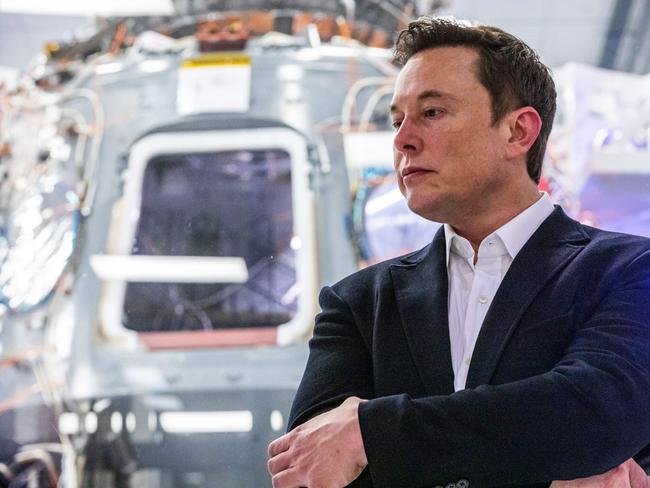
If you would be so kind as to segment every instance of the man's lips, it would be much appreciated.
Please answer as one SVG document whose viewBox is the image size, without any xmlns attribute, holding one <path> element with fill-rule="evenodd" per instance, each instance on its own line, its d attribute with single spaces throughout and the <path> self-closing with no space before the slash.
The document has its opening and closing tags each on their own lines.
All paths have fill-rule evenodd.
<svg viewBox="0 0 650 488">
<path fill-rule="evenodd" d="M 413 166 L 415 167 L 406 167 L 402 172 L 402 178 L 406 178 L 410 176 L 415 176 L 423 174 L 431 171 L 426 169 Z"/>
</svg>

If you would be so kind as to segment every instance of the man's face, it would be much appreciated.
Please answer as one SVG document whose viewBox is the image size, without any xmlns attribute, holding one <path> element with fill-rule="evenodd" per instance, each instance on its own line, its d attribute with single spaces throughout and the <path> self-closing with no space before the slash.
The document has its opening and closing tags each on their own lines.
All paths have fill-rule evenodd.
<svg viewBox="0 0 650 488">
<path fill-rule="evenodd" d="M 410 58 L 398 76 L 391 108 L 392 119 L 396 132 L 394 142 L 394 163 L 400 188 L 411 210 L 428 219 L 453 224 L 473 214 L 485 211 L 484 206 L 498 201 L 499 192 L 507 191 L 508 165 L 503 164 L 505 144 L 510 136 L 507 124 L 492 125 L 491 97 L 476 77 L 478 55 L 475 50 L 464 47 L 441 47 L 422 51 Z"/>
</svg>

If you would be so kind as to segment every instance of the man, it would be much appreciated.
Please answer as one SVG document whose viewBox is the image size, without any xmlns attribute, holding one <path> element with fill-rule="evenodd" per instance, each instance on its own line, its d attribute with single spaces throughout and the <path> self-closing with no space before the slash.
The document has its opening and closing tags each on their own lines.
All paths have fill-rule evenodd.
<svg viewBox="0 0 650 488">
<path fill-rule="evenodd" d="M 633 456 L 645 468 L 650 467 L 650 240 L 592 229 L 572 220 L 537 190 L 543 156 L 555 111 L 555 89 L 550 74 L 531 49 L 515 37 L 494 27 L 469 27 L 447 20 L 420 18 L 399 35 L 395 57 L 405 65 L 397 79 L 391 111 L 395 129 L 394 160 L 400 188 L 412 210 L 426 218 L 446 224 L 427 248 L 409 255 L 367 268 L 320 292 L 321 313 L 317 316 L 307 367 L 292 408 L 289 433 L 269 445 L 269 465 L 274 488 L 362 486 L 391 487 L 454 486 L 547 486 L 552 480 L 571 480 L 607 472 Z"/>
</svg>

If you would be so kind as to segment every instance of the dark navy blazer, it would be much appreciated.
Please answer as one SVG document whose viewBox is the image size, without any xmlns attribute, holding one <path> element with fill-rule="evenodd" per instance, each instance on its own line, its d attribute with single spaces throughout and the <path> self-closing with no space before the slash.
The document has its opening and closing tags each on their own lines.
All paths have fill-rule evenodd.
<svg viewBox="0 0 650 488">
<path fill-rule="evenodd" d="M 352 487 L 429 487 L 454 483 L 458 486 L 543 486 L 556 479 L 572 479 L 604 472 L 633 456 L 647 470 L 650 466 L 650 239 L 598 230 L 572 220 L 557 206 L 517 255 L 496 294 L 481 328 L 471 362 L 465 390 L 454 393 L 448 324 L 448 286 L 444 232 L 441 228 L 430 245 L 415 253 L 367 268 L 320 292 L 322 312 L 317 316 L 307 367 L 292 407 L 289 429 L 354 395 L 369 400 L 359 406 L 359 418 L 369 466 Z"/>
</svg>

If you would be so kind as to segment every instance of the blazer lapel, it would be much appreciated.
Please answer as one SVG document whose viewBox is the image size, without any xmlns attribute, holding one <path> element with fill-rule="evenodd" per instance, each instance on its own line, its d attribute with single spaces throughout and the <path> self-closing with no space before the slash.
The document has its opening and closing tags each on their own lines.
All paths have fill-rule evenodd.
<svg viewBox="0 0 650 488">
<path fill-rule="evenodd" d="M 430 395 L 446 395 L 454 392 L 448 321 L 448 285 L 444 230 L 441 226 L 428 250 L 415 255 L 412 260 L 405 258 L 401 264 L 391 265 L 390 270 L 398 309 L 409 347 L 426 392 Z"/>
<path fill-rule="evenodd" d="M 495 296 L 481 328 L 475 347 L 466 383 L 466 388 L 473 388 L 490 381 L 507 341 L 515 329 L 524 312 L 545 285 L 570 261 L 582 250 L 589 238 L 578 223 L 566 216 L 560 207 L 556 207 L 554 211 L 542 224 L 517 255 L 502 282 Z"/>
</svg>

